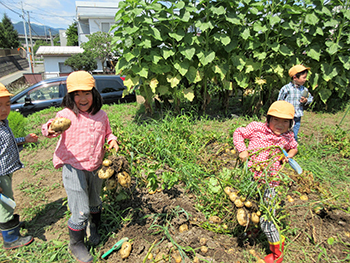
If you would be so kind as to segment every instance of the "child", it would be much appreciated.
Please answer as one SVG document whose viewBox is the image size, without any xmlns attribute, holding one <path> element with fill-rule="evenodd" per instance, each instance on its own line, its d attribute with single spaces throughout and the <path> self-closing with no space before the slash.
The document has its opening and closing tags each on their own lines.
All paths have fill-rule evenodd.
<svg viewBox="0 0 350 263">
<path fill-rule="evenodd" d="M 279 93 L 277 100 L 284 100 L 292 104 L 295 109 L 294 124 L 293 131 L 295 140 L 298 141 L 298 132 L 300 128 L 301 118 L 303 115 L 304 106 L 310 104 L 313 100 L 313 98 L 306 87 L 303 86 L 306 81 L 307 76 L 309 68 L 302 65 L 297 65 L 292 67 L 289 71 L 289 76 L 291 77 L 291 81 L 288 85 L 283 86 Z"/>
<path fill-rule="evenodd" d="M 288 153 L 288 157 L 290 158 L 294 157 L 297 152 L 297 143 L 294 138 L 293 132 L 289 130 L 292 126 L 295 112 L 293 105 L 285 101 L 275 101 L 270 107 L 267 114 L 267 123 L 253 122 L 244 127 L 237 128 L 233 135 L 233 141 L 235 146 L 239 153 L 239 156 L 243 161 L 247 159 L 249 155 L 248 150 L 255 152 L 262 148 L 270 146 L 279 146 L 285 149 Z M 279 234 L 277 229 L 273 222 L 264 220 L 262 216 L 260 219 L 261 228 L 267 237 L 269 242 L 272 253 L 265 257 L 265 262 L 269 263 L 278 262 L 282 262 L 283 258 L 282 254 L 284 247 L 284 237 L 280 240 Z M 264 192 L 264 201 L 269 202 L 276 194 L 274 187 L 278 185 L 280 182 L 275 180 L 269 183 L 270 187 Z M 269 169 L 268 173 L 273 179 L 276 175 L 281 168 L 281 164 L 278 155 L 277 155 L 272 166 Z M 254 161 L 260 162 L 269 160 L 271 157 L 271 149 L 258 153 Z M 262 176 L 262 171 L 255 171 L 254 174 L 255 180 Z M 249 139 L 249 144 L 247 149 L 244 140 Z M 247 165 L 251 167 L 254 163 L 250 160 Z M 281 161 L 288 161 L 288 158 L 285 158 Z M 274 151 L 280 151 L 277 147 Z M 280 242 L 281 240 L 282 245 L 280 248 Z"/>
<path fill-rule="evenodd" d="M 29 142 L 37 142 L 38 136 L 34 134 L 29 134 L 25 137 L 15 138 L 9 126 L 7 118 L 10 112 L 10 97 L 14 94 L 9 93 L 5 86 L 0 83 L 0 142 L 1 146 L 0 155 L 0 192 L 13 200 L 12 180 L 12 176 L 14 172 L 24 167 L 20 160 L 18 144 L 19 145 Z M 14 214 L 14 209 L 0 201 L 0 227 L 3 239 L 3 245 L 5 249 L 11 249 L 27 245 L 31 243 L 34 240 L 32 236 L 28 236 L 24 237 L 20 236 L 19 230 L 20 226 L 19 215 Z"/>
<path fill-rule="evenodd" d="M 97 245 L 100 240 L 98 233 L 98 228 L 100 224 L 102 204 L 100 194 L 103 180 L 98 177 L 97 172 L 102 163 L 104 155 L 104 144 L 107 139 L 109 145 L 109 149 L 113 148 L 118 151 L 117 137 L 112 134 L 107 114 L 101 110 L 102 104 L 102 98 L 95 86 L 95 81 L 92 75 L 85 71 L 77 71 L 70 74 L 67 79 L 67 93 L 63 99 L 62 104 L 63 109 L 56 114 L 56 117 L 63 117 L 71 120 L 71 126 L 65 132 L 54 132 L 50 126 L 52 119 L 42 126 L 42 134 L 49 138 L 55 137 L 61 135 L 53 157 L 53 164 L 56 169 L 62 167 L 62 171 L 63 183 L 67 194 L 69 207 L 72 215 L 68 221 L 68 226 L 70 238 L 69 248 L 78 261 L 83 262 L 92 262 L 93 258 L 84 244 L 85 231 L 89 217 L 91 215 L 90 234 L 90 241 L 93 245 Z"/>
</svg>

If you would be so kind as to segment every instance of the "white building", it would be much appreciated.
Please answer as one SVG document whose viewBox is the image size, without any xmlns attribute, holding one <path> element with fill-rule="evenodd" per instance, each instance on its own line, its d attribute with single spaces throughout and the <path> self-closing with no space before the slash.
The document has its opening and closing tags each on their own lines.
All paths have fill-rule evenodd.
<svg viewBox="0 0 350 263">
<path fill-rule="evenodd" d="M 114 19 L 117 12 L 119 3 L 122 0 L 117 0 L 113 2 L 90 2 L 76 1 L 76 16 L 78 24 L 78 41 L 80 46 L 82 42 L 83 43 L 88 41 L 87 35 L 92 34 L 99 31 L 105 32 L 109 32 L 110 27 L 116 23 Z"/>
<path fill-rule="evenodd" d="M 36 52 L 36 56 L 42 56 L 44 63 L 44 79 L 66 75 L 74 70 L 69 66 L 64 65 L 64 62 L 71 56 L 76 54 L 83 53 L 84 49 L 77 46 L 40 46 Z M 97 61 L 98 68 L 93 72 L 102 72 L 103 70 L 101 61 Z"/>
</svg>

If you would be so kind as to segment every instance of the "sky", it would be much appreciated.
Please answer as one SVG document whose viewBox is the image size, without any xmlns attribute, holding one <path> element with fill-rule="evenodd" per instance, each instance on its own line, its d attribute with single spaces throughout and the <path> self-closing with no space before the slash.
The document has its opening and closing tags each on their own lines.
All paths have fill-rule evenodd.
<svg viewBox="0 0 350 263">
<path fill-rule="evenodd" d="M 41 25 L 49 26 L 55 28 L 62 28 L 67 29 L 69 25 L 73 23 L 76 16 L 75 0 L 7 0 L 0 0 L 0 22 L 5 14 L 10 18 L 12 23 L 23 22 L 23 17 L 22 5 L 23 7 L 25 20 L 28 21 L 28 11 L 29 13 L 29 18 L 31 23 L 35 23 Z M 84 0 L 84 2 L 108 2 L 109 1 L 98 0 L 93 1 L 89 0 Z M 113 0 L 109 0 L 110 3 Z"/>
</svg>

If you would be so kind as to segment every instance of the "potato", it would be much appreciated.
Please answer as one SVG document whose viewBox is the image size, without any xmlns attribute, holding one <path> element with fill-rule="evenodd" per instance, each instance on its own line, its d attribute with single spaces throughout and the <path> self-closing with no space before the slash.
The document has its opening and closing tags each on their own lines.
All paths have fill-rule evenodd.
<svg viewBox="0 0 350 263">
<path fill-rule="evenodd" d="M 106 182 L 106 186 L 105 186 L 107 190 L 111 190 L 117 187 L 117 181 L 113 178 L 109 178 Z"/>
<path fill-rule="evenodd" d="M 201 238 L 200 239 L 200 244 L 201 246 L 205 246 L 207 242 L 207 239 L 203 237 Z"/>
<path fill-rule="evenodd" d="M 248 220 L 247 222 L 248 216 L 244 209 L 241 208 L 237 210 L 237 217 L 238 223 L 242 226 L 246 226 L 248 222 Z"/>
<path fill-rule="evenodd" d="M 173 255 L 172 253 L 172 256 L 174 259 L 176 263 L 178 263 L 182 262 L 182 259 L 180 254 L 177 250 Z"/>
<path fill-rule="evenodd" d="M 222 220 L 217 216 L 210 216 L 208 220 L 210 223 L 216 223 L 220 224 Z"/>
<path fill-rule="evenodd" d="M 208 252 L 208 247 L 204 246 L 201 246 L 201 251 L 204 255 L 205 254 Z"/>
<path fill-rule="evenodd" d="M 179 232 L 181 233 L 187 231 L 188 231 L 188 225 L 186 224 L 184 224 L 179 227 Z"/>
<path fill-rule="evenodd" d="M 252 213 L 251 216 L 250 220 L 255 224 L 258 224 L 260 221 L 260 217 L 256 214 L 258 213 Z"/>
<path fill-rule="evenodd" d="M 124 171 L 120 173 L 119 172 L 117 176 L 119 184 L 123 187 L 125 188 L 129 188 L 131 184 L 131 178 L 129 174 L 126 172 Z"/>
<path fill-rule="evenodd" d="M 308 199 L 308 196 L 304 194 L 305 195 L 301 195 L 300 198 L 300 200 L 305 201 L 309 200 Z"/>
<path fill-rule="evenodd" d="M 103 160 L 102 165 L 107 167 L 112 165 L 112 161 L 108 159 L 104 159 L 106 160 Z"/>
<path fill-rule="evenodd" d="M 114 173 L 114 170 L 111 168 L 109 167 L 106 169 L 101 168 L 98 173 L 99 178 L 102 179 L 107 179 L 111 177 Z"/>
<path fill-rule="evenodd" d="M 294 199 L 289 195 L 287 195 L 288 202 L 293 203 L 294 201 Z"/>
<path fill-rule="evenodd" d="M 71 121 L 69 119 L 61 117 L 57 118 L 56 118 L 51 122 L 50 127 L 53 131 L 58 132 L 62 132 L 66 130 L 70 127 L 71 123 Z"/>
<path fill-rule="evenodd" d="M 239 208 L 240 208 L 244 206 L 244 204 L 240 199 L 236 199 L 234 202 L 235 206 Z"/>
<path fill-rule="evenodd" d="M 229 194 L 233 192 L 233 189 L 231 187 L 227 186 L 224 188 L 224 192 L 228 195 L 231 195 Z"/>
<path fill-rule="evenodd" d="M 247 208 L 251 208 L 253 204 L 252 203 L 251 201 L 247 200 L 244 204 Z"/>
<path fill-rule="evenodd" d="M 131 250 L 132 246 L 131 243 L 127 242 L 124 242 L 122 245 L 121 249 L 120 250 L 120 254 L 122 259 L 124 259 L 128 257 L 129 257 Z"/>
<path fill-rule="evenodd" d="M 260 218 L 261 214 L 261 211 L 257 211 L 256 213 L 258 217 L 259 216 Z"/>
<path fill-rule="evenodd" d="M 193 259 L 193 263 L 199 263 L 200 261 L 198 257 L 194 257 Z"/>
<path fill-rule="evenodd" d="M 232 192 L 229 194 L 229 198 L 233 203 L 238 197 L 238 196 L 236 192 Z"/>
</svg>

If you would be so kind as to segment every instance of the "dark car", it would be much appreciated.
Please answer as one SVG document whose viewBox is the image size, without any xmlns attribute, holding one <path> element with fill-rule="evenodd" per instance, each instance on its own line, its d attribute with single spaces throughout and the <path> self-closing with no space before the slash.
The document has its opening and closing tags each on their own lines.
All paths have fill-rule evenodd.
<svg viewBox="0 0 350 263">
<path fill-rule="evenodd" d="M 20 112 L 25 116 L 44 109 L 52 107 L 60 107 L 63 98 L 67 92 L 66 83 L 67 76 L 64 77 L 50 78 L 37 83 L 30 87 L 15 95 L 11 99 L 11 110 Z M 124 99 L 122 96 L 123 92 L 126 88 L 123 83 L 123 78 L 115 75 L 94 75 L 97 90 L 99 91 L 103 99 L 103 103 L 108 104 L 126 102 L 136 102 L 136 95 L 134 92 L 125 96 Z"/>
</svg>

